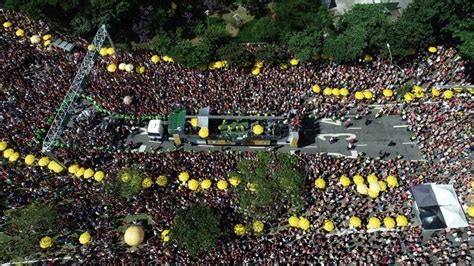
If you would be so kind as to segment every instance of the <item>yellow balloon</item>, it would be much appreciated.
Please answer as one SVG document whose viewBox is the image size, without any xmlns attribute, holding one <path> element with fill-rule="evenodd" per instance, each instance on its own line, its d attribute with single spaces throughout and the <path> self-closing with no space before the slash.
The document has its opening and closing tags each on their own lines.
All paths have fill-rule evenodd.
<svg viewBox="0 0 474 266">
<path fill-rule="evenodd" d="M 188 188 L 193 191 L 197 190 L 199 187 L 199 183 L 198 181 L 194 179 L 190 179 L 188 182 Z"/>
<path fill-rule="evenodd" d="M 373 98 L 373 93 L 371 91 L 367 90 L 366 89 L 363 93 L 365 99 L 369 99 L 369 100 Z"/>
<path fill-rule="evenodd" d="M 358 193 L 363 195 L 367 195 L 368 193 L 368 189 L 367 185 L 363 184 L 358 184 L 356 188 Z"/>
<path fill-rule="evenodd" d="M 108 51 L 107 48 L 103 47 L 99 50 L 99 54 L 102 56 L 106 56 L 108 54 L 107 51 Z"/>
<path fill-rule="evenodd" d="M 396 224 L 394 219 L 390 217 L 389 218 L 388 216 L 384 218 L 383 223 L 384 221 L 384 226 L 389 229 L 391 229 L 395 228 Z"/>
<path fill-rule="evenodd" d="M 153 55 L 151 58 L 152 63 L 156 63 L 155 64 L 160 61 L 160 57 L 157 55 Z"/>
<path fill-rule="evenodd" d="M 328 232 L 330 232 L 334 230 L 334 223 L 331 221 L 330 220 L 326 220 L 324 223 L 323 229 Z"/>
<path fill-rule="evenodd" d="M 360 175 L 355 175 L 354 177 L 353 175 L 353 180 L 356 185 L 363 184 L 364 182 L 364 178 Z"/>
<path fill-rule="evenodd" d="M 320 177 L 316 179 L 314 183 L 315 187 L 319 189 L 324 189 L 326 186 L 326 181 L 322 178 Z"/>
<path fill-rule="evenodd" d="M 30 154 L 26 156 L 24 160 L 26 165 L 29 166 L 33 165 L 35 161 L 35 156 L 31 154 Z"/>
<path fill-rule="evenodd" d="M 38 161 L 38 165 L 41 167 L 43 167 L 49 164 L 50 161 L 48 157 L 43 157 Z"/>
<path fill-rule="evenodd" d="M 343 175 L 344 176 L 341 176 L 339 180 L 339 184 L 340 184 L 344 187 L 348 187 L 351 183 L 351 181 L 347 176 Z"/>
<path fill-rule="evenodd" d="M 384 89 L 383 91 L 383 95 L 388 98 L 393 96 L 393 91 L 390 89 Z"/>
<path fill-rule="evenodd" d="M 264 230 L 264 226 L 263 222 L 262 222 L 258 220 L 257 220 L 253 222 L 252 227 L 254 231 L 254 232 L 259 233 L 263 231 Z"/>
<path fill-rule="evenodd" d="M 337 88 L 333 88 L 331 92 L 332 95 L 335 96 L 339 96 L 340 94 L 340 90 Z"/>
<path fill-rule="evenodd" d="M 103 180 L 105 177 L 105 173 L 102 171 L 98 171 L 94 173 L 94 180 L 95 180 L 98 182 L 104 181 Z"/>
<path fill-rule="evenodd" d="M 192 127 L 196 128 L 198 125 L 198 118 L 196 117 L 192 117 L 194 118 L 191 118 L 190 122 Z"/>
<path fill-rule="evenodd" d="M 358 100 L 363 100 L 364 98 L 365 97 L 363 92 L 358 91 L 356 92 L 355 93 L 355 99 Z"/>
<path fill-rule="evenodd" d="M 161 187 L 165 187 L 166 186 L 168 182 L 168 178 L 166 176 L 162 175 L 161 175 L 157 178 L 156 183 L 157 185 Z"/>
<path fill-rule="evenodd" d="M 203 138 L 207 138 L 209 135 L 209 131 L 207 127 L 204 127 L 200 129 L 198 133 L 199 137 L 205 139 Z"/>
<path fill-rule="evenodd" d="M 184 182 L 186 182 L 189 178 L 190 177 L 188 173 L 189 172 L 181 172 L 178 177 L 179 181 Z"/>
<path fill-rule="evenodd" d="M 351 226 L 355 228 L 359 227 L 363 224 L 362 223 L 361 219 L 355 216 L 352 216 L 349 220 L 350 227 Z"/>
<path fill-rule="evenodd" d="M 3 141 L 0 141 L 0 151 L 4 151 L 8 146 L 7 142 Z"/>
<path fill-rule="evenodd" d="M 312 90 L 314 93 L 318 93 L 318 95 L 321 91 L 321 89 L 319 85 L 316 84 L 312 86 Z"/>
<path fill-rule="evenodd" d="M 9 21 L 7 21 L 3 23 L 3 27 L 6 28 L 8 28 L 12 26 L 13 24 Z"/>
<path fill-rule="evenodd" d="M 115 49 L 112 47 L 108 48 L 107 49 L 107 55 L 111 55 L 115 54 Z"/>
<path fill-rule="evenodd" d="M 454 93 L 450 90 L 447 90 L 443 92 L 443 97 L 446 99 L 451 99 L 453 97 Z"/>
<path fill-rule="evenodd" d="M 53 243 L 53 239 L 51 237 L 47 236 L 46 236 L 42 238 L 41 239 L 39 244 L 42 249 L 46 249 L 52 247 Z"/>
<path fill-rule="evenodd" d="M 238 224 L 234 226 L 234 233 L 238 236 L 242 236 L 246 234 L 246 229 L 244 225 L 242 224 Z"/>
<path fill-rule="evenodd" d="M 348 96 L 349 94 L 349 92 L 347 88 L 341 88 L 340 91 L 340 95 L 344 97 Z"/>
<path fill-rule="evenodd" d="M 289 217 L 288 222 L 290 226 L 295 227 L 299 227 L 299 219 L 298 217 L 293 215 L 294 216 Z"/>
<path fill-rule="evenodd" d="M 200 182 L 202 183 L 200 185 L 202 189 L 206 190 L 210 188 L 212 184 L 212 181 L 210 179 L 206 179 Z"/>
<path fill-rule="evenodd" d="M 299 64 L 299 60 L 295 58 L 294 58 L 290 60 L 290 64 L 293 66 L 295 66 Z"/>
<path fill-rule="evenodd" d="M 398 181 L 396 177 L 391 175 L 389 175 L 386 180 L 389 187 L 392 188 L 396 187 L 398 185 Z"/>
<path fill-rule="evenodd" d="M 309 221 L 309 220 L 304 217 L 300 217 L 299 219 L 299 223 L 298 225 L 300 229 L 305 230 L 305 231 L 309 229 L 311 225 Z"/>
<path fill-rule="evenodd" d="M 369 229 L 376 229 L 380 228 L 381 224 L 381 222 L 378 218 L 374 217 L 371 217 L 369 220 L 367 227 Z"/>
<path fill-rule="evenodd" d="M 402 227 L 404 227 L 408 225 L 408 220 L 406 216 L 402 215 L 398 215 L 396 218 L 397 226 Z"/>
<path fill-rule="evenodd" d="M 86 179 L 88 179 L 94 176 L 94 172 L 95 173 L 93 169 L 89 168 L 86 170 L 85 171 L 83 177 Z"/>
<path fill-rule="evenodd" d="M 153 184 L 153 182 L 151 178 L 147 177 L 148 178 L 144 178 L 142 182 L 142 187 L 145 188 L 150 188 Z"/>
<path fill-rule="evenodd" d="M 467 210 L 468 216 L 470 217 L 474 217 L 474 204 L 473 206 L 469 206 Z"/>
<path fill-rule="evenodd" d="M 47 34 L 45 35 L 41 38 L 45 41 L 49 40 L 53 37 L 52 36 L 51 34 Z"/>
<path fill-rule="evenodd" d="M 264 128 L 261 125 L 257 124 L 258 125 L 254 125 L 252 131 L 255 135 L 260 135 L 264 132 Z"/>
<path fill-rule="evenodd" d="M 239 185 L 241 181 L 239 176 L 233 176 L 229 178 L 229 183 L 233 186 L 235 187 Z"/>
<path fill-rule="evenodd" d="M 251 72 L 252 74 L 252 75 L 256 76 L 260 74 L 260 68 L 253 68 Z"/>
<path fill-rule="evenodd" d="M 25 33 L 23 29 L 19 28 L 21 29 L 18 29 L 15 33 L 16 36 L 19 37 L 23 37 Z"/>
<path fill-rule="evenodd" d="M 116 71 L 117 67 L 116 64 L 109 64 L 107 67 L 107 71 L 112 73 Z"/>
<path fill-rule="evenodd" d="M 220 190 L 226 190 L 228 186 L 228 182 L 226 180 L 222 179 L 220 180 L 219 180 L 217 184 L 217 188 Z"/>
<path fill-rule="evenodd" d="M 80 244 L 85 245 L 89 243 L 90 243 L 91 239 L 91 235 L 87 232 L 85 232 L 80 235 L 79 240 Z"/>
<path fill-rule="evenodd" d="M 432 46 L 428 48 L 428 51 L 431 53 L 436 53 L 437 52 L 437 48 Z"/>
<path fill-rule="evenodd" d="M 327 87 L 323 90 L 323 94 L 327 96 L 330 96 L 332 93 L 332 89 L 328 87 Z"/>
</svg>

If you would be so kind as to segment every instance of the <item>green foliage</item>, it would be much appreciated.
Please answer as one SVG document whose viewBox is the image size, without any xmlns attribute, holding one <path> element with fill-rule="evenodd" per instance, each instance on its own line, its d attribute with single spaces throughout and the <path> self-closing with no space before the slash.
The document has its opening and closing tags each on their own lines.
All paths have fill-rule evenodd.
<svg viewBox="0 0 474 266">
<path fill-rule="evenodd" d="M 288 60 L 289 56 L 289 54 L 281 47 L 277 45 L 269 44 L 259 47 L 255 53 L 256 58 L 265 62 L 265 64 L 272 65 L 276 65 L 280 63 Z"/>
<path fill-rule="evenodd" d="M 187 67 L 196 67 L 202 65 L 207 65 L 207 63 L 211 61 L 212 55 L 213 50 L 209 43 L 205 41 L 201 42 L 197 45 L 193 45 L 190 41 L 182 40 L 176 44 L 174 48 L 170 51 L 170 55 L 177 61 L 183 65 Z"/>
<path fill-rule="evenodd" d="M 266 16 L 261 18 L 252 20 L 244 25 L 241 29 L 236 39 L 240 42 L 248 42 L 252 43 L 259 42 L 271 42 L 277 40 L 279 35 L 279 30 L 276 25 L 271 19 L 270 17 Z"/>
<path fill-rule="evenodd" d="M 460 41 L 459 49 L 463 55 L 471 59 L 474 59 L 474 19 L 470 18 L 472 19 L 465 20 L 459 23 L 454 30 L 453 34 L 456 39 L 457 37 Z"/>
<path fill-rule="evenodd" d="M 364 29 L 357 27 L 353 27 L 347 30 L 342 34 L 336 36 L 332 36 L 327 39 L 324 45 L 324 54 L 332 58 L 335 62 L 340 63 L 346 63 L 355 61 L 360 55 L 362 50 L 366 47 L 367 44 L 365 40 L 366 33 Z"/>
<path fill-rule="evenodd" d="M 227 60 L 231 65 L 240 66 L 246 65 L 251 61 L 250 54 L 242 45 L 235 43 L 229 43 L 227 44 L 222 46 L 218 48 L 217 53 L 218 58 L 222 60 Z"/>
<path fill-rule="evenodd" d="M 317 31 L 313 31 L 305 30 L 305 31 L 290 33 L 288 37 L 288 46 L 299 60 L 303 62 L 305 61 L 309 61 L 316 56 L 321 54 L 323 46 L 322 37 L 321 32 Z"/>
<path fill-rule="evenodd" d="M 58 233 L 59 225 L 59 216 L 57 211 L 49 205 L 39 205 L 31 204 L 27 206 L 19 209 L 13 209 L 5 211 L 5 231 L 0 233 L 0 256 L 4 262 L 14 260 L 19 261 L 27 257 L 40 250 L 39 246 L 39 242 L 42 237 L 48 235 L 52 237 Z"/>
<path fill-rule="evenodd" d="M 256 160 L 249 159 L 241 160 L 237 166 L 237 172 L 232 172 L 228 174 L 232 176 L 238 175 L 241 179 L 241 183 L 237 188 L 240 206 L 244 214 L 254 219 L 273 219 L 289 211 L 288 207 L 293 211 L 298 211 L 305 206 L 301 195 L 305 181 L 305 177 L 296 170 L 296 158 L 287 154 L 259 152 Z"/>
<path fill-rule="evenodd" d="M 210 251 L 215 245 L 221 233 L 219 219 L 211 208 L 207 206 L 198 205 L 194 206 L 191 206 L 185 209 L 179 209 L 174 220 L 170 235 L 172 240 L 176 241 L 178 247 L 183 248 L 190 254 L 193 256 L 202 251 Z"/>
<path fill-rule="evenodd" d="M 138 194 L 142 189 L 142 182 L 145 177 L 143 173 L 136 167 L 129 168 L 125 168 L 120 171 L 117 177 L 106 185 L 106 190 L 110 193 L 117 193 L 121 196 L 128 199 Z"/>
<path fill-rule="evenodd" d="M 276 0 L 275 3 L 274 8 L 276 15 L 275 22 L 277 26 L 281 31 L 283 33 L 282 36 L 285 36 L 287 32 L 294 31 L 301 31 L 319 23 L 321 21 L 318 21 L 319 16 L 315 15 L 320 11 L 321 5 L 319 1 L 295 0 Z"/>
</svg>

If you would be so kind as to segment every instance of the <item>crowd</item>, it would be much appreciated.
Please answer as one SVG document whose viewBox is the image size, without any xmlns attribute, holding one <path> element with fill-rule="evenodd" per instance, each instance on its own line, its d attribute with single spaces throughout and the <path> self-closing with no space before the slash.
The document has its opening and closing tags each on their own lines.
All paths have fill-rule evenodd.
<svg viewBox="0 0 474 266">
<path fill-rule="evenodd" d="M 189 152 L 181 151 L 144 154 L 121 152 L 103 152 L 93 147 L 104 145 L 120 147 L 129 129 L 136 125 L 131 122 L 115 121 L 102 131 L 96 128 L 107 116 L 95 113 L 85 121 L 73 120 L 74 126 L 65 131 L 63 137 L 67 142 L 73 142 L 78 148 L 56 148 L 55 153 L 66 165 L 77 163 L 108 172 L 106 181 L 115 178 L 123 167 L 137 165 L 150 177 L 165 175 L 171 180 L 167 187 L 154 187 L 143 191 L 131 201 L 124 200 L 93 181 L 74 178 L 67 174 L 54 175 L 38 167 L 26 167 L 20 163 L 12 164 L 3 159 L 0 168 L 1 191 L 7 208 L 17 208 L 32 202 L 52 202 L 61 210 L 64 230 L 89 231 L 94 239 L 90 245 L 75 247 L 73 260 L 93 262 L 148 262 L 152 261 L 190 263 L 308 263 L 325 261 L 346 264 L 350 263 L 385 264 L 398 262 L 436 264 L 454 263 L 469 264 L 472 257 L 473 223 L 468 228 L 437 232 L 434 236 L 424 240 L 421 226 L 415 224 L 411 210 L 412 197 L 407 191 L 410 186 L 426 182 L 453 183 L 462 204 L 466 201 L 473 181 L 471 157 L 472 144 L 472 95 L 462 91 L 449 101 L 440 99 L 384 107 L 383 112 L 397 114 L 407 120 L 426 161 L 379 160 L 363 157 L 356 159 L 336 158 L 325 155 L 298 154 L 298 170 L 307 176 L 304 195 L 307 216 L 313 227 L 307 232 L 286 227 L 287 215 L 276 221 L 266 222 L 268 232 L 260 236 L 224 236 L 213 251 L 192 257 L 171 243 L 163 243 L 158 234 L 171 226 L 176 210 L 198 202 L 210 205 L 228 220 L 227 228 L 242 222 L 235 193 L 212 188 L 205 193 L 195 193 L 180 185 L 176 178 L 179 172 L 187 171 L 196 179 L 226 179 L 239 160 L 256 156 L 249 152 Z M 303 114 L 314 113 L 321 117 L 343 117 L 352 107 L 367 111 L 367 104 L 354 101 L 354 97 L 328 97 L 313 94 L 311 87 L 315 84 L 325 87 L 347 87 L 350 91 L 369 90 L 380 96 L 384 88 L 394 88 L 409 81 L 430 89 L 435 83 L 472 82 L 464 60 L 458 60 L 456 49 L 440 47 L 435 55 L 422 52 L 400 66 L 404 73 L 381 59 L 352 66 L 336 65 L 326 60 L 310 65 L 292 66 L 285 70 L 265 65 L 260 75 L 254 77 L 247 68 L 231 68 L 224 70 L 202 71 L 184 68 L 178 64 L 150 61 L 151 52 L 118 53 L 114 56 L 100 57 L 90 76 L 85 92 L 110 111 L 134 115 L 167 114 L 176 106 L 184 106 L 191 110 L 209 106 L 218 113 L 226 112 L 284 114 L 294 108 Z M 35 130 L 48 127 L 48 120 L 57 110 L 86 51 L 87 43 L 80 39 L 73 39 L 80 48 L 74 54 L 40 44 L 31 44 L 29 38 L 15 37 L 15 29 L 20 27 L 30 34 L 50 34 L 67 39 L 44 23 L 33 21 L 18 13 L 7 12 L 0 15 L 0 23 L 11 21 L 14 27 L 0 30 L 0 79 L 5 90 L 0 116 L 0 138 L 23 154 L 33 153 L 40 157 L 39 147 L 32 145 Z M 382 179 L 390 174 L 399 177 L 399 186 L 385 192 L 375 199 L 359 195 L 354 186 L 344 188 L 337 184 L 341 175 L 352 176 L 359 174 L 365 177 L 373 172 Z M 121 216 L 146 212 L 157 223 L 147 233 L 147 241 L 134 251 L 120 243 L 122 235 L 115 230 L 121 225 Z M 381 217 L 398 214 L 409 216 L 412 223 L 409 227 L 395 230 L 372 232 L 364 230 L 338 234 L 347 224 L 348 217 L 355 215 L 365 220 L 374 215 Z M 118 64 L 123 62 L 146 67 L 143 74 L 121 71 L 110 73 L 105 68 L 112 62 Z M 324 219 L 331 219 L 336 225 L 337 231 L 331 235 L 321 229 Z M 328 182 L 324 190 L 315 189 L 313 183 L 320 176 Z M 124 96 L 133 96 L 130 106 L 123 103 Z M 391 101 L 377 97 L 372 103 L 386 103 Z M 61 242 L 75 241 L 64 237 Z"/>
</svg>

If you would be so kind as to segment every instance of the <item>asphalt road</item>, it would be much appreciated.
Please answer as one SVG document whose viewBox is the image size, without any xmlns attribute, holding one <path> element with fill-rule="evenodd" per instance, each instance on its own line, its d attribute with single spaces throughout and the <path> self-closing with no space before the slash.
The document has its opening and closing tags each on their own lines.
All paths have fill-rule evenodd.
<svg viewBox="0 0 474 266">
<path fill-rule="evenodd" d="M 303 130 L 306 139 L 303 146 L 296 148 L 292 148 L 288 146 L 278 147 L 278 151 L 287 153 L 292 152 L 311 153 L 309 154 L 322 153 L 327 153 L 331 155 L 355 158 L 364 152 L 368 157 L 376 158 L 380 156 L 380 153 L 388 153 L 387 157 L 392 159 L 401 154 L 405 160 L 419 160 L 421 155 L 416 143 L 410 140 L 411 134 L 407 129 L 407 125 L 405 121 L 401 121 L 400 116 L 383 116 L 379 118 L 375 118 L 373 113 L 368 115 L 359 120 L 352 119 L 353 123 L 350 127 L 346 128 L 341 121 L 334 121 L 327 119 L 323 119 L 314 123 L 313 128 Z M 144 127 L 140 133 L 128 137 L 126 142 L 143 143 L 136 151 L 141 152 L 150 152 L 157 149 L 170 150 L 175 150 L 173 143 L 166 141 L 162 143 L 149 140 Z M 194 145 L 186 144 L 181 148 L 185 150 L 202 151 L 221 151 L 227 149 L 241 151 L 247 151 L 270 150 L 275 147 L 222 146 L 200 145 Z M 357 138 L 354 149 L 348 151 L 346 138 Z M 338 137 L 338 141 L 333 144 L 329 143 L 330 136 Z M 367 117 L 373 121 L 369 125 L 365 124 Z M 387 146 L 390 141 L 396 142 L 394 146 Z"/>
</svg>

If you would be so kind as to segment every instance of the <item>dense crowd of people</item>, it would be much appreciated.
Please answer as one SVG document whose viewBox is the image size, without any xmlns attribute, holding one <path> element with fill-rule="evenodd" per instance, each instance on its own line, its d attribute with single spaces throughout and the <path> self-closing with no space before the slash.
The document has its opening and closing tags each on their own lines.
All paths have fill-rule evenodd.
<svg viewBox="0 0 474 266">
<path fill-rule="evenodd" d="M 333 157 L 322 154 L 298 154 L 298 170 L 307 177 L 303 194 L 306 210 L 305 214 L 313 226 L 309 232 L 286 227 L 288 215 L 276 221 L 265 221 L 266 233 L 260 236 L 237 237 L 231 234 L 221 238 L 215 250 L 192 257 L 172 243 L 163 243 L 159 237 L 160 231 L 170 227 L 177 210 L 202 201 L 218 211 L 229 223 L 224 225 L 230 232 L 233 225 L 242 222 L 235 193 L 212 188 L 204 193 L 191 192 L 176 179 L 180 171 L 188 171 L 196 180 L 210 179 L 215 183 L 221 179 L 227 179 L 229 171 L 234 170 L 239 160 L 256 156 L 250 152 L 192 152 L 180 151 L 151 153 L 105 152 L 93 148 L 98 146 L 121 147 L 128 132 L 136 123 L 117 120 L 102 131 L 95 129 L 108 115 L 96 113 L 82 121 L 74 119 L 75 127 L 65 130 L 62 137 L 67 142 L 73 142 L 77 148 L 56 148 L 55 155 L 68 165 L 76 163 L 107 172 L 106 182 L 116 177 L 122 168 L 136 164 L 149 177 L 165 175 L 171 180 L 168 186 L 147 189 L 128 202 L 93 181 L 74 178 L 66 173 L 55 175 L 45 169 L 10 163 L 4 159 L 0 165 L 1 190 L 8 208 L 18 208 L 32 202 L 52 202 L 61 210 L 64 230 L 87 231 L 93 235 L 93 242 L 85 246 L 77 246 L 72 255 L 74 260 L 93 262 L 144 262 L 217 263 L 305 263 L 320 262 L 383 264 L 402 262 L 444 264 L 450 263 L 471 264 L 473 222 L 466 228 L 438 232 L 424 240 L 422 225 L 417 225 L 411 210 L 413 199 L 408 191 L 411 186 L 428 182 L 453 184 L 463 205 L 466 201 L 473 181 L 471 157 L 472 144 L 472 95 L 463 90 L 450 99 L 434 98 L 399 104 L 379 96 L 384 88 L 395 88 L 409 81 L 429 90 L 434 85 L 454 82 L 467 83 L 472 81 L 466 60 L 459 59 L 456 49 L 439 46 L 436 54 L 420 52 L 398 68 L 379 58 L 351 66 L 337 65 L 329 61 L 293 66 L 283 70 L 278 67 L 264 66 L 260 75 L 254 76 L 245 68 L 205 71 L 184 68 L 178 64 L 162 62 L 152 64 L 150 51 L 118 52 L 113 56 L 100 57 L 90 76 L 84 92 L 111 112 L 135 115 L 168 114 L 178 105 L 193 110 L 209 106 L 218 113 L 268 114 L 281 115 L 295 108 L 302 114 L 316 114 L 320 117 L 344 117 L 353 107 L 363 112 L 369 108 L 367 103 L 389 103 L 381 110 L 388 114 L 397 114 L 406 120 L 426 161 L 380 160 L 364 157 L 354 159 Z M 36 130 L 46 127 L 66 94 L 78 65 L 87 51 L 87 41 L 72 39 L 52 30 L 47 24 L 30 20 L 20 13 L 6 12 L 0 15 L 0 23 L 10 21 L 15 26 L 0 30 L 0 65 L 1 89 L 0 138 L 22 154 L 41 156 L 40 148 L 32 142 Z M 359 174 L 365 177 L 372 173 L 383 179 L 390 175 L 398 176 L 399 186 L 382 193 L 374 199 L 358 194 L 354 185 L 344 189 L 338 183 L 339 177 Z M 147 239 L 138 249 L 130 250 L 120 242 L 122 235 L 117 229 L 126 215 L 146 212 L 156 223 L 147 233 Z M 372 232 L 363 229 L 346 231 L 348 218 L 355 215 L 366 221 L 370 216 L 395 216 L 399 214 L 409 217 L 412 223 L 408 227 Z M 48 33 L 74 42 L 79 48 L 72 53 L 53 47 L 30 43 L 29 36 L 36 34 L 42 36 Z M 352 94 L 348 97 L 330 97 L 313 93 L 311 89 L 315 83 L 323 87 L 347 87 Z M 121 71 L 109 73 L 106 68 L 109 63 L 128 63 L 146 68 L 143 74 Z M 377 97 L 371 102 L 359 102 L 354 99 L 353 92 L 370 89 Z M 321 229 L 324 219 L 333 220 L 337 231 L 330 234 Z M 328 182 L 324 190 L 315 189 L 313 183 L 320 176 Z M 14 36 L 18 27 L 27 32 L 26 38 Z M 123 101 L 124 96 L 133 96 L 132 104 L 126 105 Z M 76 241 L 64 237 L 60 242 Z"/>
</svg>

